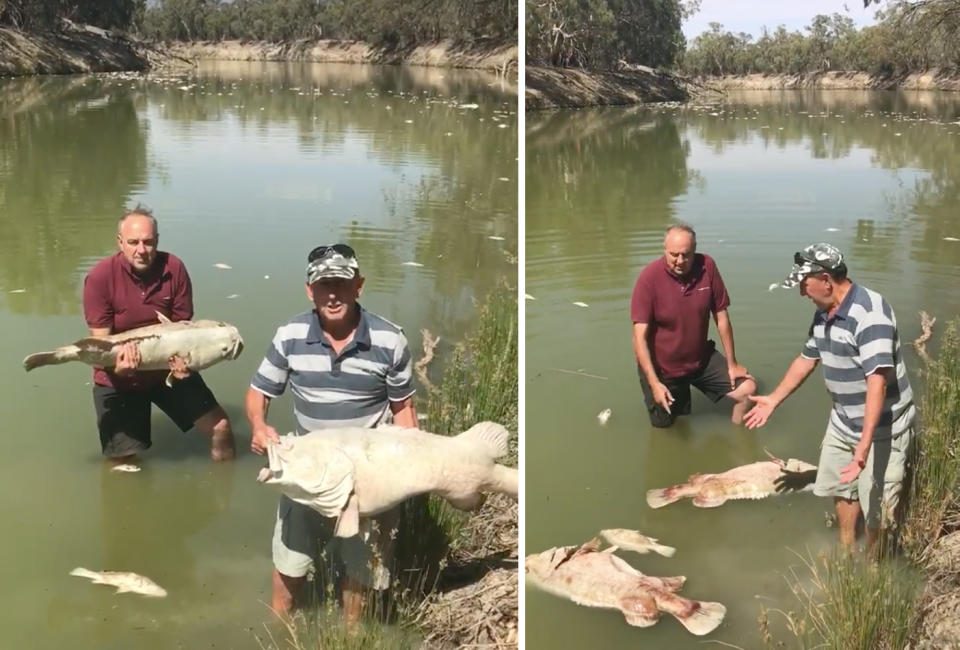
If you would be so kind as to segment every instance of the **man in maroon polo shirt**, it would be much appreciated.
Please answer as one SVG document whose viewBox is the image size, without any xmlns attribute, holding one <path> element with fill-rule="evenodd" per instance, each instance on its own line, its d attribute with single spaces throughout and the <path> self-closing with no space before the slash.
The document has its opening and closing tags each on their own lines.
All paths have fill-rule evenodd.
<svg viewBox="0 0 960 650">
<path fill-rule="evenodd" d="M 696 252 L 696 234 L 688 224 L 674 224 L 667 229 L 664 245 L 664 256 L 648 264 L 639 275 L 631 298 L 631 316 L 633 323 L 633 344 L 642 388 L 651 422 L 655 427 L 670 427 L 677 416 L 690 414 L 691 385 L 695 386 L 715 403 L 725 396 L 734 402 L 732 422 L 740 424 L 748 406 L 748 397 L 756 391 L 755 381 L 736 360 L 732 327 L 727 310 L 730 300 L 713 258 Z M 716 350 L 714 342 L 708 339 L 709 317 L 713 314 L 726 357 Z"/>
<path fill-rule="evenodd" d="M 194 427 L 211 437 L 211 457 L 215 460 L 231 460 L 235 454 L 233 436 L 229 419 L 199 374 L 190 371 L 179 357 L 170 359 L 170 371 L 175 379 L 171 388 L 165 385 L 166 371 L 137 371 L 140 361 L 137 345 L 129 342 L 119 353 L 114 368 L 95 368 L 93 396 L 103 454 L 114 463 L 128 463 L 135 455 L 151 446 L 151 403 L 157 405 L 185 432 Z M 93 336 L 101 336 L 159 323 L 158 312 L 173 321 L 188 320 L 193 317 L 192 285 L 182 261 L 171 253 L 157 251 L 158 236 L 157 223 L 150 211 L 139 206 L 119 220 L 118 229 L 119 253 L 98 262 L 85 277 L 83 296 L 85 318 Z"/>
</svg>

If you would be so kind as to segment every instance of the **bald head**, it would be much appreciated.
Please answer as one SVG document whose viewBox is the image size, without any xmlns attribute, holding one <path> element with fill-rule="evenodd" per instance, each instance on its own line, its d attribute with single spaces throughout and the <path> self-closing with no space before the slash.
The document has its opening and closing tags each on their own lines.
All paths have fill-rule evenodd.
<svg viewBox="0 0 960 650">
<path fill-rule="evenodd" d="M 144 273 L 150 269 L 156 259 L 157 253 L 158 234 L 156 221 L 152 214 L 134 211 L 126 215 L 119 221 L 117 239 L 119 248 L 124 257 L 128 261 L 135 272 Z"/>
<path fill-rule="evenodd" d="M 679 277 L 686 277 L 692 269 L 696 250 L 696 236 L 692 228 L 684 224 L 671 226 L 667 229 L 664 242 L 664 258 L 670 272 Z"/>
</svg>

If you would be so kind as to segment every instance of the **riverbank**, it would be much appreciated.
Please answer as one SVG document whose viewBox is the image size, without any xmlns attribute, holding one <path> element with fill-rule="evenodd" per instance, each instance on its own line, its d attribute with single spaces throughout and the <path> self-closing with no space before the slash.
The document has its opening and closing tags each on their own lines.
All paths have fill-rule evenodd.
<svg viewBox="0 0 960 650">
<path fill-rule="evenodd" d="M 293 61 L 332 63 L 399 64 L 495 70 L 503 74 L 512 70 L 516 74 L 518 51 L 516 43 L 475 43 L 467 45 L 448 40 L 411 47 L 387 49 L 359 41 L 333 40 L 299 40 L 282 43 L 228 41 L 210 42 L 177 42 L 165 44 L 165 49 L 174 55 L 192 60 Z"/>
<path fill-rule="evenodd" d="M 960 91 L 960 76 L 948 74 L 935 69 L 905 75 L 883 76 L 854 71 L 837 71 L 792 75 L 779 75 L 757 74 L 701 78 L 696 80 L 709 87 L 721 90 L 753 90 L 808 89 L 839 90 L 929 90 Z"/>
<path fill-rule="evenodd" d="M 525 106 L 527 111 L 557 108 L 577 108 L 601 105 L 624 105 L 649 102 L 684 101 L 690 97 L 683 80 L 673 75 L 641 66 L 634 66 L 630 69 L 615 71 L 589 71 L 576 68 L 566 68 L 526 66 Z"/>
</svg>

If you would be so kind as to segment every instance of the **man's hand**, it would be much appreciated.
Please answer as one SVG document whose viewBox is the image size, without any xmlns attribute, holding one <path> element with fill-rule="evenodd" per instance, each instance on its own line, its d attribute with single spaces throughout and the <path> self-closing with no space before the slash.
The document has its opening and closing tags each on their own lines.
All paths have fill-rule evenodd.
<svg viewBox="0 0 960 650">
<path fill-rule="evenodd" d="M 114 373 L 123 376 L 128 376 L 133 374 L 139 366 L 141 361 L 138 344 L 135 342 L 127 342 L 120 347 L 115 364 Z"/>
<path fill-rule="evenodd" d="M 185 360 L 178 355 L 174 355 L 168 359 L 168 365 L 170 372 L 174 379 L 181 380 L 187 378 L 191 373 L 191 372 Z"/>
<path fill-rule="evenodd" d="M 765 424 L 774 411 L 778 404 L 772 397 L 768 395 L 762 396 L 748 396 L 755 404 L 753 408 L 744 416 L 744 425 L 749 429 L 759 428 Z"/>
<path fill-rule="evenodd" d="M 728 364 L 728 374 L 732 388 L 736 388 L 736 379 L 741 378 L 739 377 L 751 378 L 751 376 L 743 365 L 735 362 Z"/>
<path fill-rule="evenodd" d="M 251 448 L 252 452 L 259 455 L 265 455 L 268 443 L 279 443 L 279 436 L 276 430 L 271 426 L 264 424 L 264 425 L 254 428 L 252 433 Z"/>
<path fill-rule="evenodd" d="M 651 386 L 654 402 L 664 408 L 667 413 L 671 413 L 670 405 L 674 402 L 674 398 L 667 387 L 663 383 L 658 381 Z"/>
<path fill-rule="evenodd" d="M 853 460 L 846 466 L 840 470 L 840 483 L 849 483 L 856 479 L 865 466 L 867 457 L 869 450 L 865 449 L 858 445 L 854 451 Z"/>
<path fill-rule="evenodd" d="M 800 472 L 789 471 L 784 469 L 777 478 L 774 479 L 774 486 L 777 493 L 792 491 L 800 491 L 812 484 L 816 479 L 817 469 Z"/>
</svg>

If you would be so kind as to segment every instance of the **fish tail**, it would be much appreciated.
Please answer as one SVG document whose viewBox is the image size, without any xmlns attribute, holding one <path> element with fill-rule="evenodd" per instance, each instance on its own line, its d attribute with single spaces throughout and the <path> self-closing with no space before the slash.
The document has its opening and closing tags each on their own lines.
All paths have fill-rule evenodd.
<svg viewBox="0 0 960 650">
<path fill-rule="evenodd" d="M 97 580 L 101 577 L 97 573 L 81 567 L 77 567 L 70 572 L 69 575 L 74 576 L 86 578 L 93 580 Z"/>
<path fill-rule="evenodd" d="M 726 607 L 719 602 L 689 601 L 694 606 L 690 612 L 671 612 L 686 629 L 693 634 L 701 636 L 709 633 L 721 624 L 726 613 Z"/>
<path fill-rule="evenodd" d="M 500 465 L 493 465 L 492 478 L 490 489 L 497 492 L 509 495 L 515 499 L 518 498 L 518 469 L 507 467 Z"/>
<path fill-rule="evenodd" d="M 686 496 L 689 496 L 696 493 L 696 490 L 691 490 L 689 484 L 681 484 L 665 488 L 648 490 L 646 497 L 648 505 L 652 508 L 659 508 L 675 502 Z"/>
<path fill-rule="evenodd" d="M 671 557 L 676 553 L 676 548 L 669 546 L 657 543 L 653 543 L 651 547 L 653 551 L 665 557 Z"/>
<path fill-rule="evenodd" d="M 493 422 L 481 422 L 455 437 L 459 439 L 469 441 L 481 446 L 491 459 L 499 458 L 508 454 L 509 450 L 509 431 L 501 425 Z"/>
<path fill-rule="evenodd" d="M 69 345 L 57 349 L 53 351 L 31 354 L 23 360 L 23 365 L 26 371 L 42 366 L 60 364 L 77 359 L 79 354 L 80 350 L 76 345 Z"/>
</svg>

